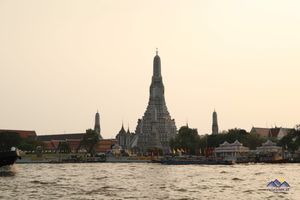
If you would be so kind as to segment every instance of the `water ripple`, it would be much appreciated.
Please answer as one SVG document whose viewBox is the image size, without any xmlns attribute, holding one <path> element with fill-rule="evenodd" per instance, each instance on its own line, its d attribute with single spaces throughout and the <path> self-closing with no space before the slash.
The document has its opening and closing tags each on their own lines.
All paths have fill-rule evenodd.
<svg viewBox="0 0 300 200">
<path fill-rule="evenodd" d="M 231 199 L 232 195 L 237 199 L 296 199 L 300 194 L 299 168 L 300 164 L 274 165 L 264 165 L 258 164 L 226 166 L 211 166 L 207 165 L 203 166 L 196 165 L 182 166 L 167 166 L 155 164 L 144 164 L 140 163 L 136 164 L 130 163 L 126 164 L 108 163 L 82 164 L 27 164 L 17 165 L 14 170 L 4 171 L 0 171 L 0 199 L 34 199 L 124 199 L 221 199 Z M 290 191 L 278 194 L 267 190 L 266 183 L 277 178 L 287 180 L 291 187 Z"/>
</svg>

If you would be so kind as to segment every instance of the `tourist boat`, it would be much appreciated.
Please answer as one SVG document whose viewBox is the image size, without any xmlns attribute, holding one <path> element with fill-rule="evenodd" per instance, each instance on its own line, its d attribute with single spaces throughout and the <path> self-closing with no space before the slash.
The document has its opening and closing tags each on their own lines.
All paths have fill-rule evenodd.
<svg viewBox="0 0 300 200">
<path fill-rule="evenodd" d="M 4 151 L 0 152 L 0 167 L 12 165 L 16 162 L 17 159 L 21 159 L 21 158 L 18 151 L 15 147 L 12 147 L 10 151 Z"/>
</svg>

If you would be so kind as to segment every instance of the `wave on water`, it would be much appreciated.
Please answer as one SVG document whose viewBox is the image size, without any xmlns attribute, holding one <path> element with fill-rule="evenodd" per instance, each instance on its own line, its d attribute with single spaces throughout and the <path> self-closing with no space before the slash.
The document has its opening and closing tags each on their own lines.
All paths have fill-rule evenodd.
<svg viewBox="0 0 300 200">
<path fill-rule="evenodd" d="M 260 175 L 265 173 L 263 172 L 258 172 L 253 175 Z"/>
<path fill-rule="evenodd" d="M 37 180 L 33 180 L 29 182 L 33 184 L 47 185 L 51 185 L 54 186 L 52 185 L 57 185 L 57 182 L 51 181 L 45 181 Z"/>
<path fill-rule="evenodd" d="M 15 176 L 15 175 L 17 171 L 15 165 L 9 165 L 11 166 L 6 166 L 0 167 L 0 177 L 4 177 Z"/>
<path fill-rule="evenodd" d="M 232 180 L 236 181 L 240 181 L 244 180 L 236 177 L 234 178 L 232 178 Z"/>
</svg>

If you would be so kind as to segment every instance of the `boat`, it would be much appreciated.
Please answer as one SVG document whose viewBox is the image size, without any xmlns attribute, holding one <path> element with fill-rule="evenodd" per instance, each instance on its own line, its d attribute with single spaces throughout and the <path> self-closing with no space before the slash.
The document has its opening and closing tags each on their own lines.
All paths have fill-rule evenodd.
<svg viewBox="0 0 300 200">
<path fill-rule="evenodd" d="M 20 157 L 18 149 L 17 149 L 14 147 L 12 147 L 10 151 L 1 151 L 0 154 L 0 167 L 12 165 L 16 162 L 17 159 L 21 159 L 21 157 Z"/>
<path fill-rule="evenodd" d="M 197 158 L 199 157 L 185 156 L 180 156 L 176 157 L 165 157 L 162 159 L 160 161 L 161 164 L 170 165 L 230 165 L 235 164 L 231 161 L 225 160 L 212 159 L 209 159 L 201 157 Z M 158 162 L 157 160 L 153 162 Z"/>
<path fill-rule="evenodd" d="M 70 155 L 66 158 L 61 159 L 57 160 L 53 160 L 49 162 L 54 164 L 63 163 L 91 163 L 106 162 L 106 155 L 104 154 L 99 153 L 92 156 L 93 155 L 90 155 L 85 156 L 74 154 Z"/>
<path fill-rule="evenodd" d="M 87 157 L 86 161 L 89 162 L 106 162 L 106 154 L 100 153 L 96 154 L 95 156 L 91 157 Z"/>
</svg>

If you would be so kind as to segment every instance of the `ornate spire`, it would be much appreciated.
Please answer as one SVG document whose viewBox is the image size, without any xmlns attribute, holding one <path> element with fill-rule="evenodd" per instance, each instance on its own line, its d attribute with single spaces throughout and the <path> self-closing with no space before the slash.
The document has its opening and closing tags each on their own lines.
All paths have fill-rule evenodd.
<svg viewBox="0 0 300 200">
<path fill-rule="evenodd" d="M 218 125 L 217 114 L 214 108 L 213 117 L 212 130 L 212 134 L 218 134 L 219 130 L 218 129 Z"/>
<path fill-rule="evenodd" d="M 188 118 L 186 118 L 186 127 L 190 128 L 189 127 L 188 122 Z"/>
<path fill-rule="evenodd" d="M 124 128 L 123 122 L 122 120 L 122 125 L 120 130 L 119 133 L 126 133 L 125 129 Z"/>
<path fill-rule="evenodd" d="M 95 115 L 95 121 L 94 130 L 98 133 L 100 138 L 102 138 L 101 133 L 100 120 L 100 116 L 98 111 L 97 109 L 97 113 Z"/>
<path fill-rule="evenodd" d="M 158 49 L 156 49 L 156 54 L 153 60 L 153 72 L 152 79 L 150 87 L 150 92 L 148 105 L 143 117 L 138 120 L 138 124 L 135 132 L 138 138 L 137 142 L 137 146 L 142 153 L 146 153 L 148 149 L 158 148 L 163 149 L 164 154 L 169 152 L 169 140 L 173 137 L 175 137 L 177 128 L 175 122 L 171 117 L 168 111 L 165 100 L 164 93 L 164 87 L 161 72 L 161 60 L 158 54 Z"/>
<path fill-rule="evenodd" d="M 159 56 L 157 55 L 156 55 L 153 60 L 153 73 L 152 80 L 150 88 L 150 101 L 155 99 L 161 101 L 161 99 L 164 103 L 164 87 L 161 74 L 161 61 Z M 158 55 L 158 52 L 157 53 Z"/>
<path fill-rule="evenodd" d="M 127 133 L 129 133 L 130 134 L 129 123 L 128 126 Z"/>
<path fill-rule="evenodd" d="M 156 56 L 154 57 L 153 64 L 153 77 L 161 77 L 161 62 L 160 58 L 158 54 L 158 50 L 156 48 Z"/>
</svg>

